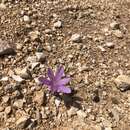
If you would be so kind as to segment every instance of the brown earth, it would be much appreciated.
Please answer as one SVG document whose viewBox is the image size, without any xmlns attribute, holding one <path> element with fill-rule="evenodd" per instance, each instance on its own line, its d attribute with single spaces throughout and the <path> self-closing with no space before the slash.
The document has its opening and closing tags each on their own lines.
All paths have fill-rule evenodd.
<svg viewBox="0 0 130 130">
<path fill-rule="evenodd" d="M 31 122 L 27 127 L 22 129 L 47 130 L 124 130 L 130 130 L 130 91 L 122 92 L 119 90 L 113 81 L 116 77 L 122 74 L 130 76 L 130 0 L 95 0 L 91 1 L 83 0 L 3 0 L 0 5 L 0 38 L 13 44 L 16 48 L 16 55 L 10 56 L 4 56 L 0 58 L 0 77 L 8 77 L 8 80 L 4 81 L 0 81 L 0 130 L 20 130 L 23 128 L 17 125 L 17 121 L 21 116 L 26 115 L 30 116 Z M 42 74 L 45 74 L 48 66 L 54 69 L 60 64 L 64 66 L 66 74 L 72 78 L 70 86 L 77 92 L 66 97 L 62 100 L 57 112 L 54 101 L 56 97 L 50 94 L 45 87 L 42 87 L 35 82 L 35 79 Z M 31 72 L 33 78 L 25 80 L 25 83 L 21 84 L 14 81 L 10 75 L 15 72 L 16 68 L 24 68 L 30 65 L 28 64 L 27 58 L 36 55 L 34 54 L 39 51 L 45 54 L 46 60 L 37 67 L 35 71 Z M 42 90 L 47 98 L 45 105 L 35 103 L 34 98 L 38 90 Z M 71 36 L 74 34 L 80 34 L 81 42 L 75 42 L 71 41 Z M 79 115 L 76 112 L 69 117 L 68 112 L 73 106 L 76 111 L 82 110 L 83 114 Z M 14 102 L 20 99 L 25 101 L 21 107 L 14 107 Z M 20 87 L 19 89 L 11 90 L 11 92 L 6 89 L 11 85 Z M 57 27 L 53 24 L 60 20 L 62 25 Z M 5 96 L 9 97 L 9 101 L 5 102 L 2 100 Z M 45 118 L 40 115 L 44 110 L 47 117 Z M 9 113 L 5 111 L 10 106 L 11 110 Z M 65 105 L 64 100 L 69 100 L 70 102 Z M 113 26 L 114 22 L 117 24 Z"/>
</svg>

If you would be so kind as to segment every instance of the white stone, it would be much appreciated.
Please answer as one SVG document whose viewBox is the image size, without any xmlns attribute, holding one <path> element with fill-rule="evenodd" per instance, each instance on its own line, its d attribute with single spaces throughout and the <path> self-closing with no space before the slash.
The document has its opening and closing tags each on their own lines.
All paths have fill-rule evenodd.
<svg viewBox="0 0 130 130">
<path fill-rule="evenodd" d="M 57 108 L 58 108 L 61 102 L 61 99 L 60 98 L 56 98 L 55 100 L 55 104 Z"/>
<path fill-rule="evenodd" d="M 106 127 L 105 130 L 112 130 L 112 128 L 110 127 Z"/>
<path fill-rule="evenodd" d="M 112 42 L 108 42 L 107 41 L 106 46 L 110 48 L 114 47 L 114 43 Z"/>
<path fill-rule="evenodd" d="M 16 75 L 12 75 L 12 78 L 16 81 L 21 83 L 25 81 L 25 80 L 20 77 L 21 76 Z"/>
<path fill-rule="evenodd" d="M 0 80 L 1 81 L 8 81 L 9 79 L 9 77 L 5 76 L 6 77 L 2 77 Z"/>
<path fill-rule="evenodd" d="M 23 16 L 24 22 L 30 22 L 30 20 L 29 16 L 25 15 Z"/>
<path fill-rule="evenodd" d="M 35 82 L 37 85 L 41 85 L 41 81 L 40 83 L 39 78 L 34 78 Z"/>
<path fill-rule="evenodd" d="M 36 52 L 36 56 L 38 61 L 40 62 L 44 62 L 46 57 L 44 53 L 40 52 Z"/>
<path fill-rule="evenodd" d="M 72 35 L 70 40 L 73 42 L 80 42 L 81 40 L 81 35 L 76 33 L 77 34 L 74 34 Z"/>
<path fill-rule="evenodd" d="M 101 47 L 103 46 L 98 46 L 99 49 L 103 52 L 107 51 L 104 49 L 106 48 Z"/>
<path fill-rule="evenodd" d="M 62 26 L 62 22 L 60 21 L 58 21 L 54 23 L 54 27 L 57 28 L 61 28 Z"/>
</svg>

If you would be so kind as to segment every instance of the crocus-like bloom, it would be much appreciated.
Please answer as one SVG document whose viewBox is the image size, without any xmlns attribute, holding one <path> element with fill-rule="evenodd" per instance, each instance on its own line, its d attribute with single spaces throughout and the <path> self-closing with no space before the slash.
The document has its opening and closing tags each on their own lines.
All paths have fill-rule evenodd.
<svg viewBox="0 0 130 130">
<path fill-rule="evenodd" d="M 53 73 L 52 69 L 48 68 L 47 77 L 40 77 L 39 80 L 41 83 L 42 84 L 44 84 L 48 86 L 48 89 L 54 93 L 56 92 L 61 93 L 71 93 L 71 89 L 68 87 L 66 87 L 66 85 L 70 80 L 70 78 L 66 77 L 63 78 L 64 74 L 64 70 L 62 66 L 61 66 L 59 67 L 58 67 L 55 74 Z"/>
</svg>

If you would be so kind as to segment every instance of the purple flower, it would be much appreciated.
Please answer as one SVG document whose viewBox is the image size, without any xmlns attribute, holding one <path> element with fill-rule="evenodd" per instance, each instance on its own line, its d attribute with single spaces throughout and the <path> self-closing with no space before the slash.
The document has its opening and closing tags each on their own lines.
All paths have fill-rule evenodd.
<svg viewBox="0 0 130 130">
<path fill-rule="evenodd" d="M 47 76 L 48 75 L 47 77 L 40 77 L 39 80 L 41 83 L 47 85 L 50 91 L 52 91 L 54 94 L 55 92 L 62 93 L 71 93 L 71 89 L 67 87 L 66 88 L 66 84 L 70 81 L 70 78 L 66 77 L 63 78 L 64 74 L 64 70 L 62 66 L 60 66 L 59 68 L 58 66 L 56 73 L 54 74 L 52 70 L 53 69 L 48 68 Z"/>
</svg>

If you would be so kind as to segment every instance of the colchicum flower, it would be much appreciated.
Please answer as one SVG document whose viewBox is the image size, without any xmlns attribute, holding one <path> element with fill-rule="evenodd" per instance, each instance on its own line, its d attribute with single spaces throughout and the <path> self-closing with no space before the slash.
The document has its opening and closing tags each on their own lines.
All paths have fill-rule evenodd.
<svg viewBox="0 0 130 130">
<path fill-rule="evenodd" d="M 49 90 L 53 92 L 53 93 L 57 92 L 58 93 L 71 93 L 71 89 L 68 87 L 66 87 L 66 85 L 70 80 L 70 78 L 68 77 L 64 77 L 64 70 L 62 66 L 61 66 L 59 67 L 58 67 L 55 74 L 54 73 L 52 70 L 53 69 L 48 68 L 47 77 L 39 77 L 39 82 L 40 80 L 41 84 L 47 85 Z"/>
</svg>

